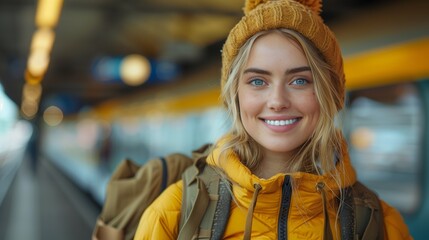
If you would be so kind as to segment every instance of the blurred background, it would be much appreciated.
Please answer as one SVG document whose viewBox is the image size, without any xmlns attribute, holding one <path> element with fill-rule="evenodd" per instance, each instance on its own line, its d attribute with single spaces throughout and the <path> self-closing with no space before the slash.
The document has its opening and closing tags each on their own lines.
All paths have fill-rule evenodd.
<svg viewBox="0 0 429 240">
<path fill-rule="evenodd" d="M 91 232 L 104 200 L 106 184 L 113 170 L 122 159 L 130 158 L 139 163 L 173 152 L 187 153 L 205 143 L 214 141 L 226 131 L 230 124 L 219 100 L 220 50 L 229 31 L 242 16 L 243 0 L 121 0 L 38 0 L 0 0 L 0 239 L 90 239 Z M 375 190 L 386 201 L 401 211 L 415 239 L 424 239 L 427 234 L 424 228 L 429 220 L 429 132 L 428 128 L 429 104 L 429 0 L 324 0 L 322 16 L 337 36 L 344 54 L 348 96 L 346 109 L 342 113 L 341 122 L 350 147 L 350 153 L 360 180 Z"/>
</svg>

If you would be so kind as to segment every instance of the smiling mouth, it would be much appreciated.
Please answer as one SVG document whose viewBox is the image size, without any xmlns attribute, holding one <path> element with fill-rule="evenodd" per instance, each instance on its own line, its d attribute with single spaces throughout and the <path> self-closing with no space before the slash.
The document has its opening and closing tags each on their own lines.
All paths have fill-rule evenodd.
<svg viewBox="0 0 429 240">
<path fill-rule="evenodd" d="M 269 125 L 276 126 L 285 126 L 290 125 L 298 121 L 301 118 L 293 118 L 295 119 L 281 120 L 265 120 L 267 119 L 263 120 Z"/>
</svg>

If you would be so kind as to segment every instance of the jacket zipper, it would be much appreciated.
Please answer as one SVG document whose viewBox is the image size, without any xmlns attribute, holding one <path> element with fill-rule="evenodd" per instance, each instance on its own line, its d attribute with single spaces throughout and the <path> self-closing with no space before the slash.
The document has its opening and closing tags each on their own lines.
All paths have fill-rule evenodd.
<svg viewBox="0 0 429 240">
<path fill-rule="evenodd" d="M 278 233 L 278 239 L 281 240 L 287 240 L 287 223 L 290 205 L 292 191 L 290 183 L 290 176 L 286 174 L 285 179 L 282 188 L 282 196 L 280 210 L 279 214 Z"/>
</svg>

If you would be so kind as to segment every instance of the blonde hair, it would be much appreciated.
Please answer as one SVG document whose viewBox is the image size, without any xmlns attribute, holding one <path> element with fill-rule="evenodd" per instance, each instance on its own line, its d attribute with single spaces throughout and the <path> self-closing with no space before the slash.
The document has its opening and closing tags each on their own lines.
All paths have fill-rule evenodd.
<svg viewBox="0 0 429 240">
<path fill-rule="evenodd" d="M 315 92 L 320 108 L 320 113 L 319 120 L 312 135 L 296 152 L 293 158 L 288 164 L 287 171 L 292 172 L 302 171 L 307 172 L 314 172 L 318 174 L 328 173 L 335 168 L 335 162 L 333 159 L 336 153 L 342 153 L 341 147 L 343 141 L 341 132 L 335 126 L 335 116 L 339 112 L 342 100 L 342 92 L 335 86 L 335 82 L 339 82 L 340 76 L 327 64 L 322 55 L 314 45 L 306 38 L 298 32 L 288 29 L 275 29 L 258 32 L 246 41 L 233 61 L 226 81 L 222 88 L 222 92 L 221 97 L 228 110 L 232 122 L 232 126 L 229 133 L 231 136 L 222 147 L 222 153 L 231 148 L 237 154 L 243 163 L 252 171 L 256 170 L 259 163 L 263 156 L 260 145 L 247 133 L 241 121 L 238 97 L 238 83 L 249 57 L 250 51 L 255 41 L 260 37 L 273 32 L 277 32 L 294 41 L 300 46 L 307 59 L 313 75 Z"/>
</svg>

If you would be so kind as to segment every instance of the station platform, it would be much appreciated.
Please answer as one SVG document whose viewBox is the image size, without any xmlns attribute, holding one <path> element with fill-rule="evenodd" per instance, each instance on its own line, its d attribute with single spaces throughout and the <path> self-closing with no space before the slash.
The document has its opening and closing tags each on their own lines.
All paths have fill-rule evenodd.
<svg viewBox="0 0 429 240">
<path fill-rule="evenodd" d="M 3 201 L 0 201 L 0 239 L 9 240 L 25 239 L 40 240 L 56 240 L 60 239 L 64 240 L 91 239 L 91 234 L 98 215 L 101 210 L 100 206 L 91 196 L 80 189 L 53 164 L 48 160 L 42 157 L 38 159 L 37 165 L 32 165 L 30 158 L 24 156 L 20 162 L 16 162 L 16 168 L 0 168 L 0 176 L 10 180 L 11 184 L 4 195 Z"/>
</svg>

